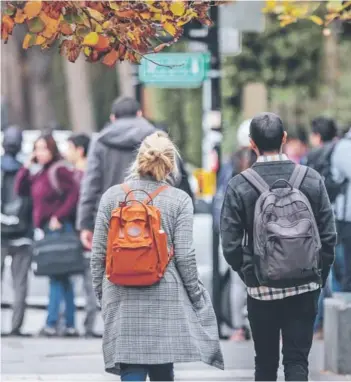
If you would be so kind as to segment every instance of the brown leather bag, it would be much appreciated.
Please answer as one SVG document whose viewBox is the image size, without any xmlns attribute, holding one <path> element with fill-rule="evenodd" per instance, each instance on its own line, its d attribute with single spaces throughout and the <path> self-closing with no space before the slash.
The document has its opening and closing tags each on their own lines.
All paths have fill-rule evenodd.
<svg viewBox="0 0 351 382">
<path fill-rule="evenodd" d="M 161 186 L 150 195 L 144 191 L 149 196 L 142 202 L 135 199 L 134 193 L 127 184 L 123 184 L 122 187 L 126 194 L 125 201 L 120 203 L 118 208 L 114 209 L 111 216 L 108 237 L 106 261 L 106 275 L 108 280 L 115 284 L 123 286 L 149 286 L 158 282 L 164 275 L 167 266 L 173 255 L 172 250 L 169 251 L 167 245 L 167 234 L 162 230 L 161 223 L 161 214 L 159 209 L 152 204 L 154 199 L 157 195 L 168 187 L 167 185 Z"/>
</svg>

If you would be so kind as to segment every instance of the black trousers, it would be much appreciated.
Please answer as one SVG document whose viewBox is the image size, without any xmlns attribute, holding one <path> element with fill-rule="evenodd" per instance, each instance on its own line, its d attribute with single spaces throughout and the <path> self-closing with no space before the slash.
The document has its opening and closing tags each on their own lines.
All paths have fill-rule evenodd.
<svg viewBox="0 0 351 382">
<path fill-rule="evenodd" d="M 258 300 L 248 296 L 248 316 L 253 337 L 256 356 L 255 359 L 255 381 L 276 381 L 279 364 L 280 336 L 280 331 L 282 334 L 283 346 L 282 352 L 285 377 L 286 381 L 308 381 L 308 358 L 312 343 L 313 335 L 313 328 L 318 308 L 318 299 L 320 292 L 319 290 L 277 300 L 269 301 Z"/>
</svg>

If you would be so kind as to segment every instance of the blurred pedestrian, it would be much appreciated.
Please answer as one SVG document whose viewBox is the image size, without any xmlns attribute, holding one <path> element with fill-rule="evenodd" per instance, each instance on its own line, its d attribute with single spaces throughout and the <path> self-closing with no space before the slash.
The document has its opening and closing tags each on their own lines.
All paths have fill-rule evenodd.
<svg viewBox="0 0 351 382">
<path fill-rule="evenodd" d="M 335 204 L 335 213 L 337 221 L 339 239 L 343 250 L 344 262 L 344 266 L 342 270 L 343 279 L 342 284 L 342 291 L 347 292 L 351 292 L 351 128 L 335 147 L 332 155 L 331 162 L 334 178 L 338 183 L 343 185 L 342 190 L 336 199 Z"/>
<path fill-rule="evenodd" d="M 77 204 L 79 193 L 79 189 L 72 171 L 62 164 L 55 171 L 55 177 L 61 192 L 58 191 L 56 187 L 52 182 L 50 174 L 51 167 L 56 165 L 62 158 L 59 152 L 56 142 L 51 134 L 44 134 L 37 139 L 34 145 L 34 149 L 30 158 L 23 168 L 19 170 L 16 180 L 15 188 L 19 195 L 24 196 L 31 196 L 33 201 L 33 220 L 35 228 L 43 230 L 46 235 L 56 235 L 62 232 L 72 232 L 74 228 L 72 216 Z M 73 287 L 69 276 L 63 276 L 61 277 L 50 277 L 50 284 L 48 314 L 45 327 L 41 330 L 40 335 L 50 337 L 57 335 L 57 326 L 59 318 L 61 300 L 64 299 L 65 305 L 65 313 L 66 327 L 64 335 L 70 337 L 78 336 L 75 326 L 75 309 Z M 30 170 L 34 162 L 42 166 L 41 170 L 32 176 Z"/>
<path fill-rule="evenodd" d="M 16 176 L 18 172 L 22 167 L 22 163 L 18 161 L 17 156 L 22 147 L 22 130 L 16 126 L 10 126 L 4 131 L 3 144 L 4 155 L 1 158 L 1 280 L 2 282 L 6 255 L 12 257 L 11 269 L 14 293 L 14 301 L 12 306 L 13 310 L 11 328 L 10 333 L 2 333 L 2 336 L 31 336 L 21 331 L 25 313 L 26 302 L 26 298 L 28 290 L 28 273 L 31 264 L 32 250 L 31 251 L 32 237 L 31 198 L 20 198 L 15 192 L 14 185 Z"/>
<path fill-rule="evenodd" d="M 317 303 L 320 292 L 320 287 L 325 285 L 334 256 L 336 237 L 333 211 L 320 175 L 314 171 L 303 166 L 297 166 L 281 152 L 287 137 L 281 119 L 273 113 L 261 113 L 252 120 L 250 127 L 251 144 L 258 157 L 257 161 L 252 168 L 233 178 L 229 183 L 225 197 L 221 217 L 221 233 L 224 255 L 227 261 L 243 280 L 247 286 L 248 298 L 248 316 L 255 347 L 255 380 L 276 381 L 279 364 L 280 340 L 280 332 L 282 332 L 283 352 L 283 360 L 285 380 L 308 381 L 308 357 L 312 343 L 314 322 L 317 312 Z M 308 235 L 305 231 L 304 218 L 309 220 L 312 227 Z M 278 182 L 289 182 L 285 187 L 275 191 Z M 292 224 L 299 228 L 301 237 L 293 233 Z M 313 250 L 320 239 L 321 251 Z M 322 269 L 314 269 L 321 263 Z M 300 261 L 295 257 L 300 253 Z"/>
<path fill-rule="evenodd" d="M 213 216 L 215 229 L 220 232 L 220 216 L 225 194 L 229 181 L 235 176 L 253 165 L 256 160 L 256 155 L 252 150 L 250 146 L 249 134 L 251 120 L 245 120 L 239 127 L 237 133 L 237 142 L 238 150 L 233 153 L 228 162 L 223 164 L 220 171 L 217 183 L 217 190 L 213 202 Z M 248 340 L 250 337 L 246 316 L 246 287 L 244 283 L 234 271 L 230 269 L 230 278 L 231 286 L 230 291 L 231 319 L 234 330 L 231 336 L 231 340 L 237 342 Z"/>
<path fill-rule="evenodd" d="M 85 338 L 101 338 L 102 335 L 94 331 L 97 311 L 97 303 L 92 283 L 90 264 L 91 251 L 87 250 L 85 253 L 86 267 L 83 276 L 83 283 L 86 301 L 85 306 L 86 316 L 84 321 L 85 333 Z M 87 155 L 90 143 L 90 137 L 84 134 L 78 134 L 71 136 L 68 140 L 68 146 L 66 154 L 66 159 L 74 166 L 78 182 L 80 183 L 86 170 L 87 164 Z"/>
<path fill-rule="evenodd" d="M 91 249 L 94 223 L 98 202 L 105 191 L 112 186 L 123 182 L 126 173 L 135 158 L 136 152 L 140 144 L 145 137 L 153 133 L 156 129 L 150 123 L 143 118 L 140 106 L 138 102 L 132 98 L 126 97 L 120 97 L 114 101 L 112 105 L 110 118 L 111 124 L 105 127 L 93 142 L 89 151 L 86 171 L 82 183 L 81 192 L 78 210 L 77 226 L 81 233 L 81 239 L 83 244 L 87 249 Z M 118 164 L 117 168 L 112 164 Z"/>
<path fill-rule="evenodd" d="M 248 168 L 257 160 L 256 155 L 252 150 L 250 146 L 249 133 L 250 124 L 251 120 L 246 120 L 238 127 L 237 138 L 237 144 L 238 148 L 230 157 L 228 161 L 222 164 L 217 181 L 217 188 L 213 203 L 213 216 L 215 229 L 219 232 L 220 228 L 220 215 L 227 186 L 231 178 Z"/>
<path fill-rule="evenodd" d="M 313 149 L 307 154 L 305 164 L 318 172 L 324 181 L 330 201 L 334 203 L 338 195 L 341 191 L 341 184 L 335 181 L 332 171 L 331 160 L 333 152 L 336 146 L 338 131 L 335 121 L 331 118 L 320 116 L 312 120 L 311 124 L 310 143 Z M 323 339 L 324 308 L 324 299 L 331 296 L 332 293 L 329 281 L 323 289 L 318 302 L 318 313 L 316 319 L 314 331 L 315 331 L 315 339 Z"/>
<path fill-rule="evenodd" d="M 289 134 L 286 145 L 284 151 L 290 160 L 297 164 L 303 164 L 301 163 L 304 159 L 308 151 L 308 140 L 306 132 L 302 128 L 298 128 L 294 134 Z"/>
<path fill-rule="evenodd" d="M 167 184 L 166 179 L 176 168 L 177 151 L 168 137 L 163 132 L 156 132 L 143 141 L 132 169 L 132 174 L 125 184 L 112 187 L 102 197 L 97 216 L 94 234 L 92 262 L 92 271 L 94 288 L 101 303 L 104 322 L 104 333 L 103 348 L 106 371 L 121 375 L 121 381 L 145 381 L 148 374 L 151 381 L 174 381 L 173 364 L 177 362 L 191 362 L 202 361 L 218 368 L 223 368 L 223 359 L 220 347 L 217 324 L 210 297 L 199 279 L 193 245 L 193 207 L 190 197 L 184 192 Z M 152 205 L 157 207 L 161 214 L 161 229 L 167 236 L 167 250 L 173 247 L 174 255 L 170 260 L 163 276 L 158 283 L 144 287 L 136 287 L 120 286 L 110 282 L 105 276 L 107 241 L 111 214 L 126 198 L 126 189 L 135 190 L 132 198 L 141 202 L 145 199 L 145 192 L 151 195 Z M 137 232 L 131 225 L 130 230 L 134 236 Z"/>
<path fill-rule="evenodd" d="M 325 117 L 317 117 L 312 122 L 312 130 L 310 136 L 310 142 L 313 149 L 308 154 L 305 164 L 315 170 L 322 176 L 331 202 L 333 203 L 340 192 L 340 184 L 334 181 L 331 169 L 331 158 L 337 142 L 337 136 L 338 132 L 336 123 L 333 119 Z"/>
</svg>

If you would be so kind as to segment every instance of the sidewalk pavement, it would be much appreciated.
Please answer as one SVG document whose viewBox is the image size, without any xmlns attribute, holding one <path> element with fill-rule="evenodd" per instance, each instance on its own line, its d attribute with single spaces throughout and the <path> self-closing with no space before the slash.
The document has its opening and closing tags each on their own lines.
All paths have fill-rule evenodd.
<svg viewBox="0 0 351 382">
<path fill-rule="evenodd" d="M 68 339 L 12 339 L 4 338 L 1 345 L 2 349 L 2 381 L 110 381 L 118 381 L 118 377 L 104 373 L 100 340 Z M 227 341 L 222 343 L 225 359 L 226 371 L 221 371 L 200 363 L 184 364 L 176 365 L 175 371 L 176 379 L 184 381 L 220 381 L 253 380 L 253 347 L 251 342 L 237 343 Z M 344 380 L 351 380 L 351 377 L 338 376 L 328 373 L 321 373 L 320 363 L 322 359 L 323 343 L 319 342 L 314 345 L 310 360 L 311 364 L 311 380 L 319 381 Z M 279 373 L 279 380 L 283 380 L 282 369 Z"/>
<path fill-rule="evenodd" d="M 104 373 L 101 345 L 101 340 L 73 339 L 56 338 L 52 339 L 46 339 L 34 337 L 28 339 L 2 338 L 1 345 L 1 358 L 2 381 L 119 381 L 118 377 Z M 222 345 L 225 361 L 226 371 L 217 370 L 201 363 L 182 364 L 176 365 L 175 370 L 176 379 L 182 381 L 220 381 L 253 380 L 254 370 L 254 352 L 252 342 L 237 343 L 223 340 Z M 310 357 L 310 380 L 327 381 L 336 380 L 351 381 L 351 376 L 341 376 L 323 372 L 323 357 L 324 345 L 322 341 L 316 341 L 312 349 Z M 29 310 L 24 329 L 35 333 L 43 324 L 45 317 L 45 311 Z M 9 320 L 9 311 L 5 309 L 2 313 L 3 327 Z M 84 315 L 79 311 L 77 319 L 78 326 L 80 330 Z M 102 330 L 102 322 L 100 317 L 97 324 L 97 330 Z M 280 380 L 284 379 L 281 367 L 278 375 Z"/>
</svg>

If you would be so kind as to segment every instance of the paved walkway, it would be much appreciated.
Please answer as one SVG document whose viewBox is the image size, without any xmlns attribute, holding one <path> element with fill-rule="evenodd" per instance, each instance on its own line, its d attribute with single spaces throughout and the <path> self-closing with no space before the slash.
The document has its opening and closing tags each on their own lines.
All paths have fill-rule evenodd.
<svg viewBox="0 0 351 382">
<path fill-rule="evenodd" d="M 100 381 L 114 381 L 119 380 L 116 376 L 104 374 L 101 346 L 101 340 L 71 339 L 45 339 L 33 337 L 28 339 L 2 338 L 1 345 L 1 381 Z M 215 369 L 201 363 L 181 364 L 176 366 L 175 374 L 177 380 L 186 381 L 220 381 L 253 380 L 254 370 L 254 352 L 252 342 L 238 343 L 223 340 L 222 345 L 225 361 L 225 371 Z M 313 346 L 310 357 L 311 380 L 351 380 L 351 377 L 339 376 L 328 373 L 323 373 L 324 345 L 322 341 L 316 341 Z M 23 330 L 33 333 L 37 333 L 44 323 L 46 313 L 42 310 L 29 309 Z M 5 309 L 1 312 L 2 322 L 2 329 L 7 330 L 10 319 L 10 311 Z M 83 331 L 82 324 L 84 317 L 83 311 L 78 311 L 77 320 L 78 330 Z M 100 316 L 97 323 L 97 329 L 102 331 L 102 321 Z M 281 368 L 279 374 L 279 379 L 284 380 Z"/>
<path fill-rule="evenodd" d="M 38 338 L 26 339 L 13 339 L 3 338 L 1 346 L 2 356 L 2 381 L 37 381 L 41 380 L 48 381 L 113 381 L 120 380 L 113 375 L 104 374 L 100 340 L 70 339 L 42 339 Z M 253 347 L 251 342 L 237 343 L 225 341 L 222 345 L 225 358 L 226 371 L 217 370 L 206 365 L 198 363 L 176 365 L 176 379 L 184 381 L 220 381 L 253 380 Z M 351 380 L 351 377 L 343 377 L 321 372 L 322 368 L 321 363 L 323 359 L 323 342 L 316 342 L 311 353 L 310 359 L 312 380 Z M 280 370 L 279 379 L 283 379 L 282 370 Z"/>
</svg>

